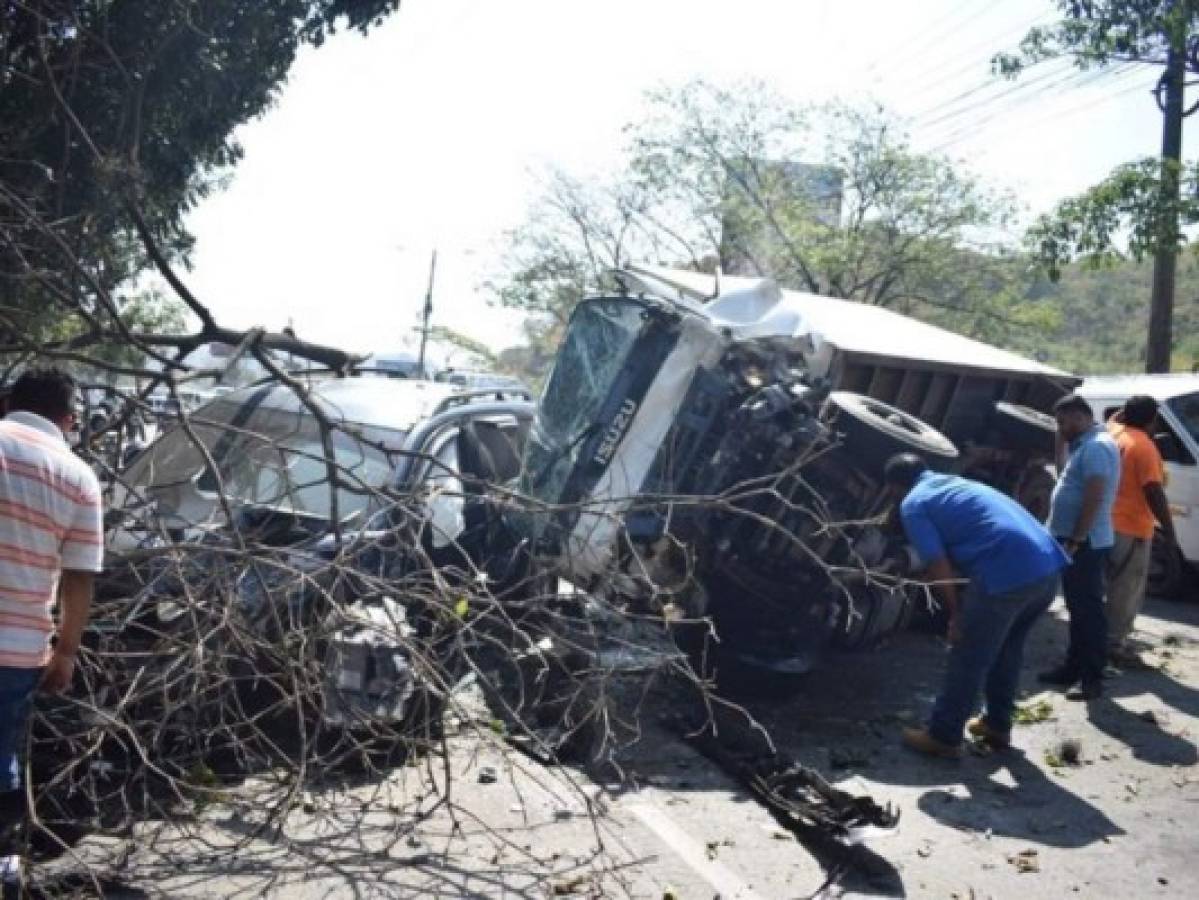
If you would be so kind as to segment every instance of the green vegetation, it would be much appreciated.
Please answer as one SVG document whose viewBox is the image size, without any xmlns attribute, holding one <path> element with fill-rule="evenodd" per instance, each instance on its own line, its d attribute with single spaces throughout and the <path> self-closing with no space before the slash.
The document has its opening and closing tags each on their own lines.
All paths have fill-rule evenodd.
<svg viewBox="0 0 1199 900">
<path fill-rule="evenodd" d="M 0 278 L 0 345 L 23 349 L 49 339 L 121 330 L 121 325 L 157 324 L 164 309 L 120 296 L 151 263 L 145 239 L 149 235 L 166 260 L 185 264 L 192 241 L 182 222 L 186 213 L 217 186 L 242 156 L 233 131 L 271 106 L 301 46 L 318 45 L 338 27 L 366 31 L 399 6 L 399 0 L 207 0 L 203 3 L 149 2 L 142 0 L 33 0 L 0 4 Z M 130 302 L 143 321 L 130 323 L 123 317 Z"/>
</svg>

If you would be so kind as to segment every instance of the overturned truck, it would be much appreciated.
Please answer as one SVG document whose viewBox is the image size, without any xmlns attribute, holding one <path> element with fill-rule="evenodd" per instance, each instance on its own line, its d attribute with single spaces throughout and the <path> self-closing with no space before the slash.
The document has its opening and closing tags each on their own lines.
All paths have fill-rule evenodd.
<svg viewBox="0 0 1199 900">
<path fill-rule="evenodd" d="M 830 298 L 781 291 L 769 280 L 730 279 L 645 267 L 615 272 L 621 292 L 582 301 L 570 322 L 545 388 L 526 449 L 522 491 L 544 504 L 545 513 L 528 521 L 536 554 L 584 589 L 664 616 L 697 659 L 727 673 L 803 674 L 827 646 L 863 647 L 907 623 L 917 597 L 901 578 L 914 563 L 894 529 L 888 529 L 881 478 L 884 461 L 895 452 L 916 451 L 935 469 L 965 473 L 1010 492 L 1036 513 L 1044 513 L 1052 486 L 1053 421 L 1046 411 L 1077 379 L 1021 357 L 884 310 Z"/>
</svg>

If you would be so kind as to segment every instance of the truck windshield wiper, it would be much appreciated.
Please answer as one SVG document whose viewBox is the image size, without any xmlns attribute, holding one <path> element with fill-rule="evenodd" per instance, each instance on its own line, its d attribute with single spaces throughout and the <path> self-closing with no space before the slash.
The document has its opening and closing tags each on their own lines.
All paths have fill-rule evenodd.
<svg viewBox="0 0 1199 900">
<path fill-rule="evenodd" d="M 537 489 L 542 486 L 560 461 L 586 439 L 595 433 L 600 427 L 599 423 L 592 423 L 580 431 L 577 435 L 556 449 L 533 481 L 532 486 Z"/>
</svg>

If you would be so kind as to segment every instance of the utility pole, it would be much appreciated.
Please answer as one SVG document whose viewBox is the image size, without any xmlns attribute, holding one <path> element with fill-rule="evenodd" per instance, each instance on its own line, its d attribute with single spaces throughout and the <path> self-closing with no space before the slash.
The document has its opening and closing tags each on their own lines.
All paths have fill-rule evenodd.
<svg viewBox="0 0 1199 900">
<path fill-rule="evenodd" d="M 1163 116 L 1161 194 L 1159 201 L 1164 212 L 1154 260 L 1146 358 L 1146 373 L 1164 373 L 1170 371 L 1172 339 L 1172 324 L 1179 227 L 1178 215 L 1186 66 L 1186 50 L 1172 46 L 1168 53 L 1166 69 L 1158 86 L 1157 97 Z"/>
<path fill-rule="evenodd" d="M 429 334 L 432 309 L 432 304 L 437 258 L 437 251 L 435 247 L 432 252 L 428 285 L 423 313 L 418 359 L 418 368 L 419 374 L 422 379 L 426 377 L 425 363 L 427 344 Z"/>
</svg>

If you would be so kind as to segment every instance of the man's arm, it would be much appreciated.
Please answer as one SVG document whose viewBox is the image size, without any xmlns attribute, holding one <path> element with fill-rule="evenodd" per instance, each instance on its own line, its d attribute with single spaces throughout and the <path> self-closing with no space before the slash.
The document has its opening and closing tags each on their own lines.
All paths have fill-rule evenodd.
<svg viewBox="0 0 1199 900">
<path fill-rule="evenodd" d="M 1094 524 L 1099 510 L 1102 504 L 1107 485 L 1107 479 L 1101 476 L 1090 476 L 1084 483 L 1084 490 L 1080 510 L 1068 542 L 1076 546 L 1086 542 L 1088 536 Z"/>
<path fill-rule="evenodd" d="M 83 631 L 88 620 L 93 592 L 94 575 L 90 572 L 66 570 L 62 573 L 59 596 L 60 619 L 58 634 L 51 658 L 44 669 L 40 685 L 42 690 L 49 693 L 59 693 L 70 685 L 75 662 L 81 643 Z"/>
<path fill-rule="evenodd" d="M 1177 538 L 1167 498 L 1161 483 L 1151 482 L 1143 485 L 1143 493 L 1150 508 L 1158 522 L 1165 537 L 1171 546 L 1177 546 Z"/>
<path fill-rule="evenodd" d="M 924 503 L 905 501 L 900 507 L 900 517 L 905 533 L 924 566 L 923 574 L 936 596 L 945 606 L 949 615 L 948 637 L 951 642 L 956 641 L 960 633 L 959 602 L 956 582 L 957 575 L 950 562 L 949 555 L 939 530 L 930 517 Z"/>
<path fill-rule="evenodd" d="M 947 635 L 950 642 L 956 642 L 960 635 L 960 608 L 956 581 L 957 575 L 946 558 L 940 558 L 929 564 L 925 571 L 925 576 L 938 599 L 945 605 L 948 615 L 948 626 Z"/>
</svg>

